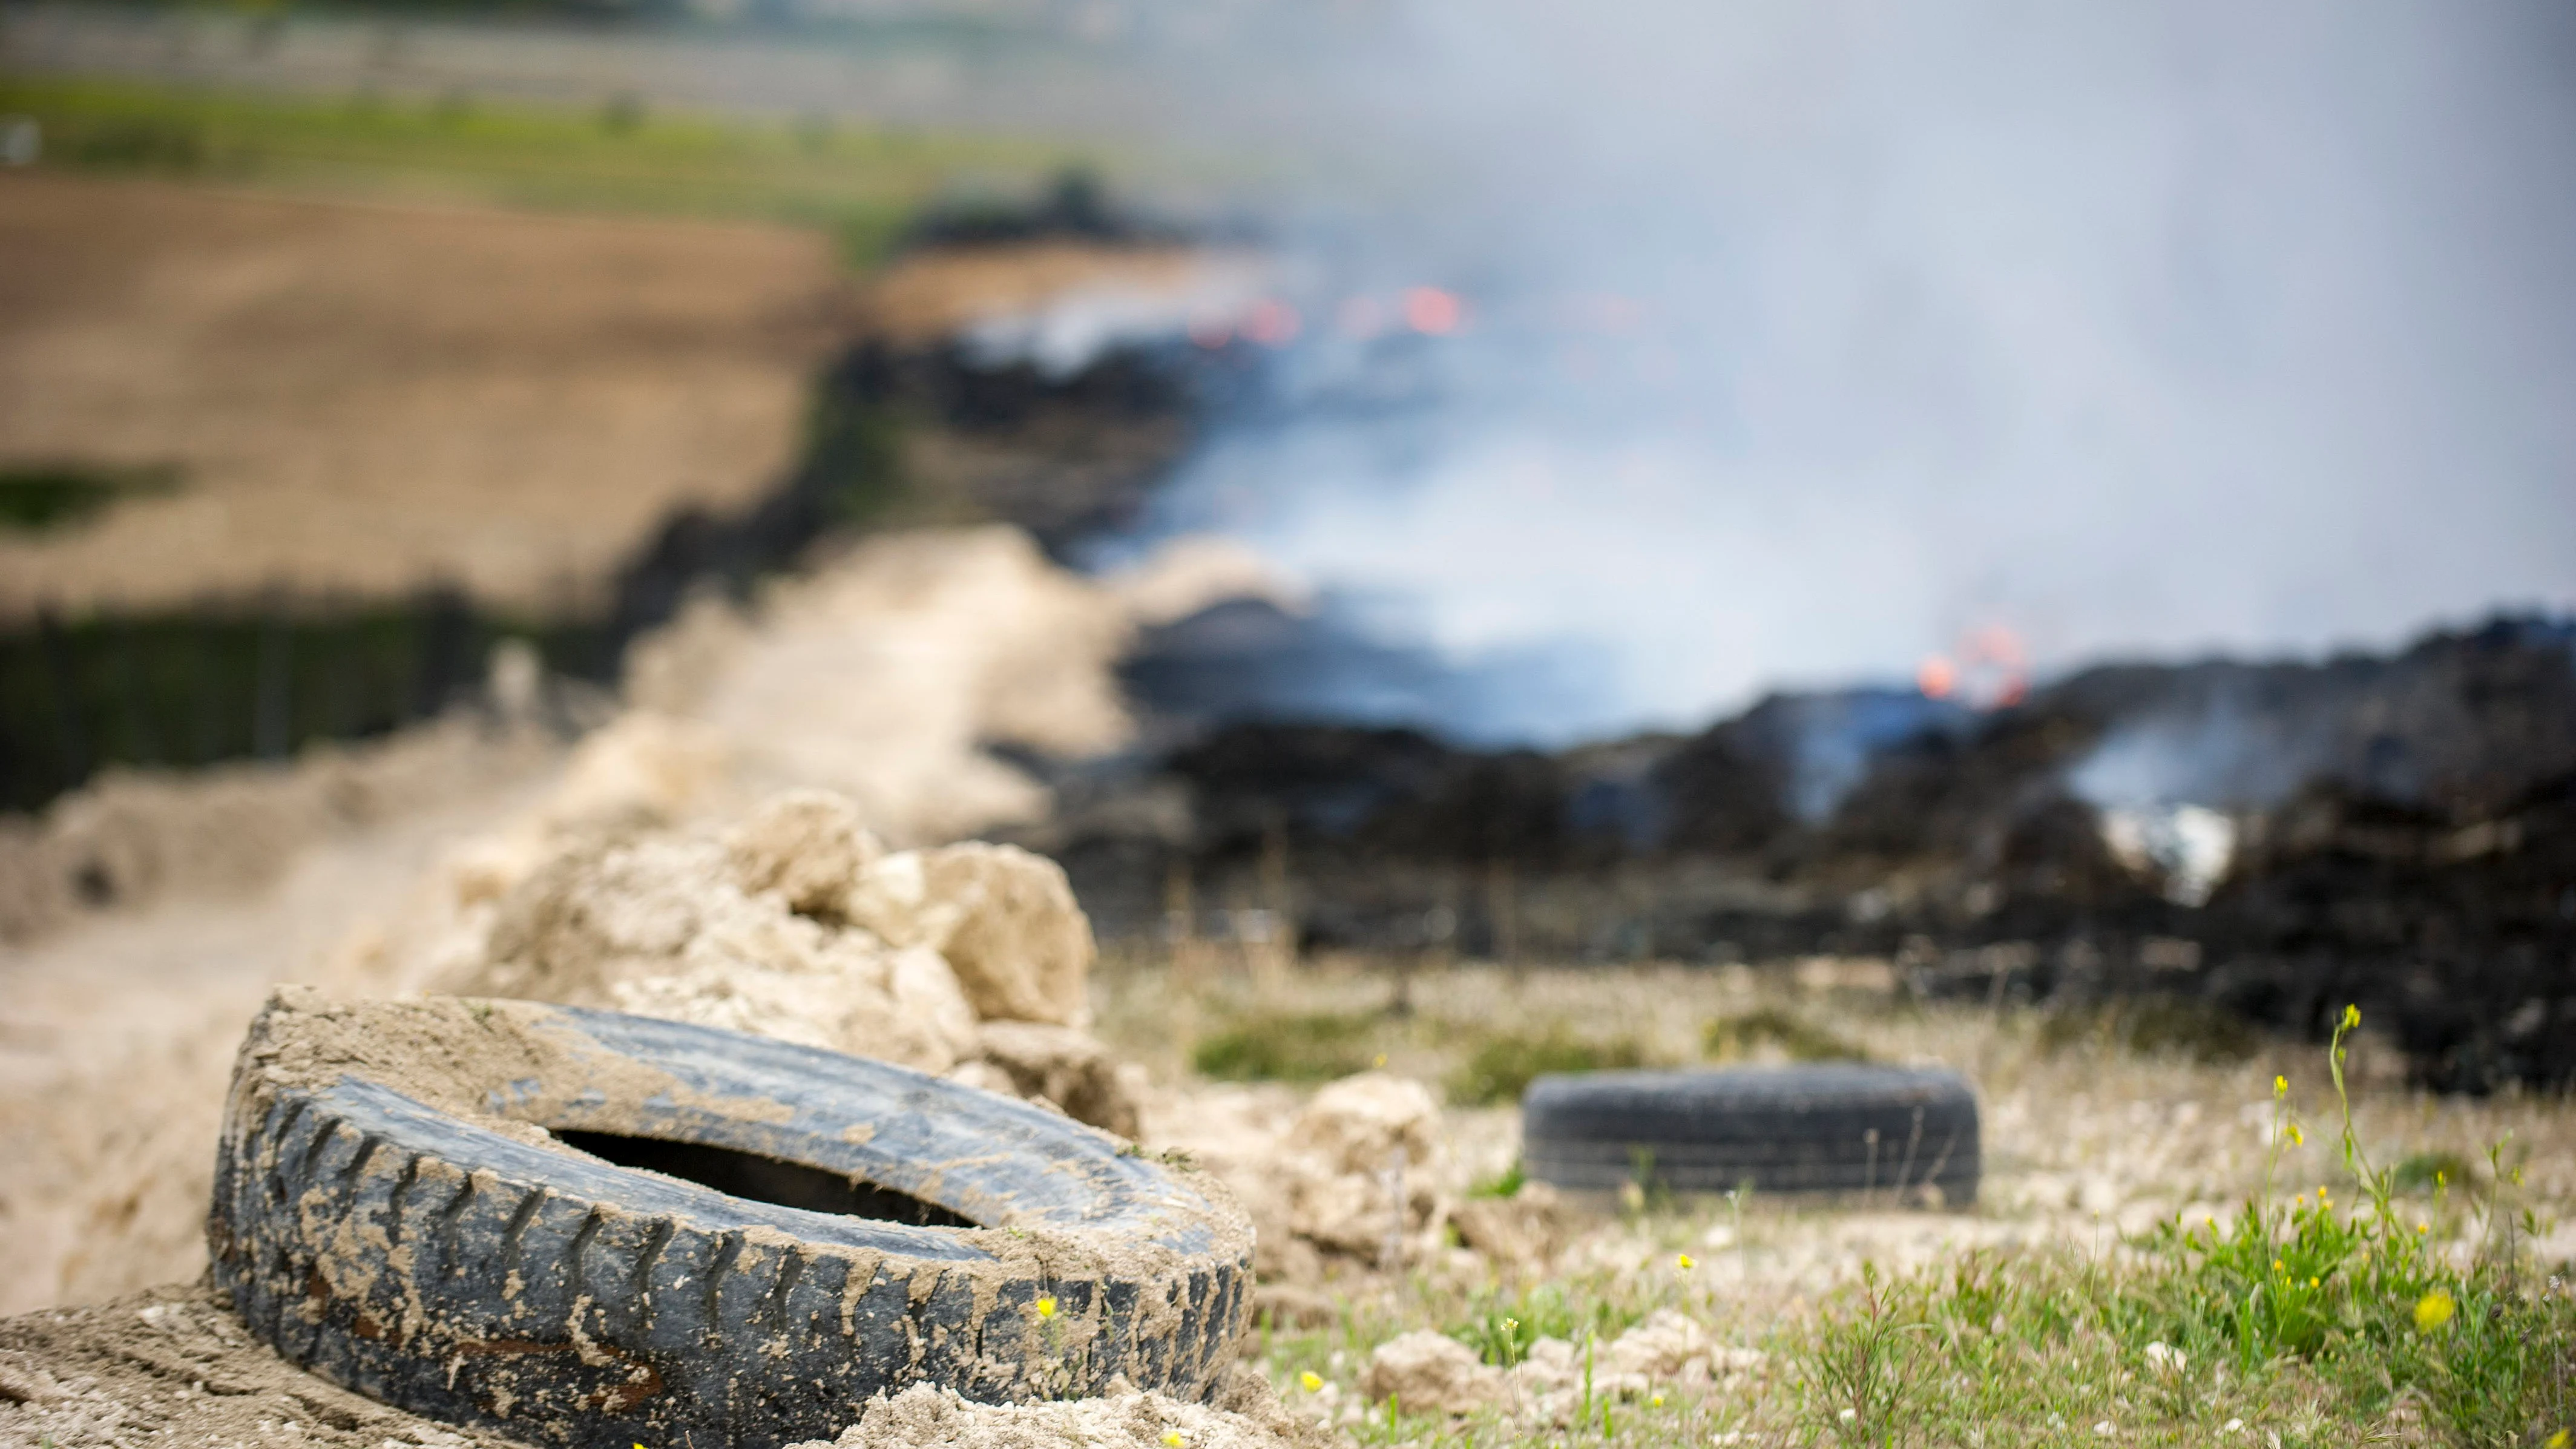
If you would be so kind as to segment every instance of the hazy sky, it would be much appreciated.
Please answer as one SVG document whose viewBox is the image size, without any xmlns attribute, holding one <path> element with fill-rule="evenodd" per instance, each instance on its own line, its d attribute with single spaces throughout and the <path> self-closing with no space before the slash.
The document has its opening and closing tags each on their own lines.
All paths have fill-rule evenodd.
<svg viewBox="0 0 2576 1449">
<path fill-rule="evenodd" d="M 2369 0 L 2123 6 L 1418 0 L 1355 28 L 1365 43 L 1285 49 L 1199 102 L 1340 159 L 1320 168 L 1313 235 L 1333 292 L 1437 282 L 1469 298 L 1469 330 L 1403 365 L 1410 403 L 1342 406 L 1388 372 L 1348 345 L 1318 346 L 1293 361 L 1288 412 L 1220 431 L 1171 496 L 1168 526 L 1225 526 L 1358 607 L 1367 627 L 1465 666 L 1537 653 L 1580 662 L 1523 691 L 1479 691 L 1474 733 L 1554 737 L 1701 719 L 1773 685 L 1902 678 L 1969 628 L 2007 625 L 2050 667 L 2104 656 L 2382 644 L 2499 606 L 2576 607 L 2576 9 L 2550 3 L 2400 6 Z"/>
</svg>

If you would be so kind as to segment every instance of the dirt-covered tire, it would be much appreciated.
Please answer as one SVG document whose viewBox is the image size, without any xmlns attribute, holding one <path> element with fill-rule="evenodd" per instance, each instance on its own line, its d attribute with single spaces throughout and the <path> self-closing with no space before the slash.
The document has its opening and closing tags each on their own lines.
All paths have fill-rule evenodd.
<svg viewBox="0 0 2576 1449">
<path fill-rule="evenodd" d="M 1532 1083 L 1523 1100 L 1524 1163 L 1527 1175 L 1561 1188 L 1583 1191 L 1620 1190 L 1625 1184 L 1679 1192 L 1721 1193 L 1747 1187 L 1758 1193 L 1886 1193 L 1900 1200 L 1937 1187 L 1941 1201 L 1954 1207 L 1974 1200 L 1981 1170 L 1976 1098 L 1962 1078 L 1948 1070 L 1843 1064 L 1709 1071 L 1631 1071 L 1543 1077 Z"/>
<path fill-rule="evenodd" d="M 227 1107 L 208 1228 L 214 1276 L 254 1331 L 290 1360 L 376 1399 L 449 1422 L 487 1426 L 529 1442 L 589 1446 L 770 1446 L 832 1434 L 872 1395 L 927 1381 L 988 1402 L 1097 1391 L 1112 1378 L 1202 1399 L 1233 1360 L 1248 1317 L 1252 1230 L 1220 1186 L 1043 1108 L 880 1063 L 705 1027 L 523 1002 L 444 999 L 328 1005 L 308 991 L 273 998 L 245 1041 Z"/>
</svg>

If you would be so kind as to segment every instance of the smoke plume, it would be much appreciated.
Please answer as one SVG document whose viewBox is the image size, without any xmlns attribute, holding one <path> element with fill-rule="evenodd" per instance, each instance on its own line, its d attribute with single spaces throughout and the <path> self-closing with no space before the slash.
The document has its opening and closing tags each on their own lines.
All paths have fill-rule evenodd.
<svg viewBox="0 0 2576 1449">
<path fill-rule="evenodd" d="M 2070 8 L 2021 4 L 1423 0 L 1386 10 L 1350 5 L 1200 67 L 1184 107 L 1303 157 L 1301 331 L 1278 354 L 1270 396 L 1215 432 L 1145 532 L 1229 531 L 1315 586 L 1331 627 L 1479 683 L 1392 697 L 1454 702 L 1433 724 L 1468 737 L 1548 740 L 1702 719 L 1770 687 L 1903 679 L 1971 630 L 2011 629 L 2043 672 L 2100 657 L 2378 645 L 2498 606 L 2576 606 L 2576 114 L 2576 17 L 2559 5 L 2439 6 L 2356 0 Z M 1458 303 L 1444 327 L 1407 320 L 1424 288 Z M 1385 711 L 1327 695 L 1303 701 L 1317 713 Z"/>
</svg>

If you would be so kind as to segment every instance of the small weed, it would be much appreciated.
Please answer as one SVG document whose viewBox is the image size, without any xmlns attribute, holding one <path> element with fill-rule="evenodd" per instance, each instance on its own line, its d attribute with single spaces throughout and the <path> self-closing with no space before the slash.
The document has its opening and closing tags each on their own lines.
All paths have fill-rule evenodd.
<svg viewBox="0 0 2576 1449">
<path fill-rule="evenodd" d="M 1444 1328 L 1447 1335 L 1476 1350 L 1483 1362 L 1506 1369 L 1525 1360 L 1531 1348 L 1543 1337 L 1573 1342 L 1614 1339 L 1643 1316 L 1639 1307 L 1604 1296 L 1578 1296 L 1555 1284 L 1544 1284 L 1521 1290 L 1489 1288 L 1470 1298 L 1467 1315 Z"/>
<path fill-rule="evenodd" d="M 1903 1441 L 1926 1386 L 1927 1357 L 1918 1351 L 1914 1339 L 1930 1332 L 1924 1284 L 1884 1282 L 1874 1264 L 1864 1264 L 1859 1291 L 1827 1315 L 1803 1364 L 1806 1385 L 1814 1400 L 1811 1411 L 1824 1414 L 1823 1425 L 1846 1445 L 1892 1445 Z"/>
<path fill-rule="evenodd" d="M 1192 1064 L 1202 1075 L 1223 1080 L 1325 1081 L 1367 1070 L 1377 1058 L 1372 1045 L 1378 1022 L 1370 1014 L 1282 1014 L 1243 1019 L 1225 1030 L 1201 1039 L 1192 1050 Z"/>
<path fill-rule="evenodd" d="M 2392 1171 L 2391 1187 L 2399 1194 L 2426 1195 L 2469 1189 L 2478 1182 L 2478 1170 L 2465 1155 L 2449 1151 L 2425 1151 L 2415 1153 L 2400 1161 Z"/>
<path fill-rule="evenodd" d="M 1758 1055 L 1767 1047 L 1775 1048 L 1795 1061 L 1849 1060 L 1866 1061 L 1871 1058 L 1865 1049 L 1786 1010 L 1775 1007 L 1766 1007 L 1709 1021 L 1702 1031 L 1703 1048 L 1710 1057 L 1724 1062 Z"/>
<path fill-rule="evenodd" d="M 2359 1016 L 2348 1010 L 2329 1048 L 2341 1121 L 2340 1154 L 2358 1200 L 2338 1205 L 2326 1188 L 2279 1203 L 2267 1188 L 2227 1221 L 2171 1222 L 2132 1244 L 2136 1256 L 2106 1261 L 2063 1252 L 1971 1257 L 1947 1271 L 1882 1282 L 1873 1269 L 1807 1328 L 1798 1357 L 1809 1437 L 1831 1436 L 1847 1444 L 2073 1442 L 2087 1425 L 2100 1435 L 2181 1435 L 2224 1419 L 2270 1424 L 2277 1443 L 2330 1443 L 2297 1427 L 2302 1416 L 2358 1425 L 2422 1414 L 2450 1442 L 2481 1447 L 2544 1444 L 2576 1415 L 2576 1389 L 2567 1372 L 2576 1335 L 2576 1300 L 2520 1271 L 2509 1243 L 2463 1266 L 2426 1247 L 2430 1220 L 2394 1205 L 2399 1172 L 2374 1169 L 2354 1132 L 2342 1075 L 2346 1038 Z M 2304 1141 L 2283 1082 L 2275 1082 L 2274 1143 Z M 2508 1221 L 2512 1214 L 2491 1194 L 2484 1216 Z M 2437 1197 L 2451 1188 L 2447 1165 L 2434 1185 Z"/>
<path fill-rule="evenodd" d="M 1509 1166 L 1499 1173 L 1472 1183 L 1468 1190 L 1468 1197 L 1475 1198 L 1509 1199 L 1517 1195 L 1526 1182 L 1525 1163 L 1516 1156 Z"/>
<path fill-rule="evenodd" d="M 1638 1067 L 1644 1063 L 1645 1053 L 1631 1037 L 1597 1041 L 1576 1038 L 1558 1025 L 1539 1035 L 1500 1034 L 1485 1038 L 1445 1081 L 1450 1101 L 1463 1105 L 1490 1105 L 1517 1101 L 1531 1082 L 1540 1075 Z"/>
</svg>

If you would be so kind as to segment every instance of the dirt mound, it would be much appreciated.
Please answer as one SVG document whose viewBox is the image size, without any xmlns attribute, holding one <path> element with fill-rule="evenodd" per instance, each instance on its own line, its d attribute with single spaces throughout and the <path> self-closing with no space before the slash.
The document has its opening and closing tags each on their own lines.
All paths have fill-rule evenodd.
<svg viewBox="0 0 2576 1449">
<path fill-rule="evenodd" d="M 1441 1249 L 1448 1216 L 1464 1185 L 1447 1149 L 1441 1113 L 1420 1082 L 1371 1071 L 1330 1084 L 1301 1105 L 1267 1090 L 1220 1087 L 1192 1091 L 1151 1117 L 1148 1135 L 1156 1145 L 1181 1149 L 1224 1181 L 1255 1218 L 1257 1269 L 1265 1285 L 1310 1286 L 1345 1271 L 1421 1261 Z"/>
<path fill-rule="evenodd" d="M 0 1320 L 0 1443 L 78 1448 L 131 1445 L 148 1439 L 201 1445 L 294 1443 L 320 1449 L 382 1449 L 383 1445 L 505 1449 L 515 1441 L 429 1423 L 331 1385 L 286 1362 L 253 1338 L 208 1286 L 174 1285 L 102 1303 Z"/>
<path fill-rule="evenodd" d="M 563 834 L 508 891 L 468 906 L 448 939 L 454 957 L 432 983 L 441 991 L 606 1007 L 769 1036 L 945 1074 L 972 1064 L 975 1084 L 1039 1098 L 1107 1130 L 1132 1132 L 1138 1119 L 1134 1085 L 1099 1044 L 1080 1031 L 1093 952 L 1089 928 L 1057 866 L 1015 848 L 968 844 L 892 853 L 864 826 L 855 803 L 823 791 L 793 791 L 768 802 L 738 827 Z"/>
<path fill-rule="evenodd" d="M 103 1303 L 0 1320 L 0 1442 L 74 1449 L 128 1445 L 148 1438 L 204 1445 L 294 1443 L 320 1449 L 513 1449 L 517 1441 L 425 1420 L 342 1390 L 287 1363 L 251 1337 L 222 1302 L 204 1285 L 173 1285 Z M 1167 1449 L 1175 1432 L 1189 1449 L 1318 1449 L 1329 1440 L 1320 1430 L 1290 1416 L 1258 1372 L 1233 1369 L 1209 1405 L 1116 1386 L 1104 1397 L 1002 1406 L 973 1403 L 927 1385 L 867 1403 L 856 1423 L 832 1441 L 814 1441 L 800 1449 L 1069 1449 L 1079 1445 Z"/>
<path fill-rule="evenodd" d="M 7 954 L 0 1058 L 0 1306 L 20 1308 L 131 1291 L 197 1271 L 215 1110 L 239 1033 L 275 982 L 313 981 L 338 994 L 389 995 L 497 967 L 489 948 L 505 903 L 550 865 L 558 874 L 520 901 L 531 951 L 509 953 L 511 969 L 569 973 L 563 996 L 907 1059 L 1049 1101 L 1113 1131 L 1133 1132 L 1137 1081 L 1079 1032 L 1090 936 L 1051 867 L 1005 853 L 934 848 L 997 812 L 1045 806 L 1045 792 L 981 742 L 1070 740 L 1124 727 L 1106 672 L 1128 621 L 1186 608 L 1207 589 L 1259 587 L 1261 570 L 1221 548 L 1194 546 L 1126 577 L 1087 582 L 1055 569 L 1015 534 L 1000 530 L 881 538 L 749 609 L 709 600 L 648 642 L 633 680 L 638 706 L 565 751 L 544 731 L 491 732 L 472 717 L 276 767 L 96 786 L 61 803 L 46 824 L 0 832 L 0 930 L 45 936 Z M 640 891 L 608 900 L 611 863 L 633 884 L 678 875 L 680 939 L 655 938 Z M 760 816 L 757 802 L 833 779 L 867 786 Z M 548 920 L 538 905 L 546 897 L 608 911 L 601 919 Z M 112 882 L 113 905 L 76 909 L 84 872 Z M 858 1025 L 886 1009 L 911 1026 L 900 1040 Z M 878 835 L 935 849 L 911 855 L 872 843 Z M 824 781 L 796 777 L 806 759 L 830 766 Z M 838 900 L 864 879 L 869 901 Z"/>
<path fill-rule="evenodd" d="M 144 907 L 169 898 L 237 895 L 268 885 L 301 852 L 474 791 L 538 772 L 560 759 L 560 745 L 540 731 L 456 716 L 365 745 L 318 745 L 292 765 L 234 763 L 193 773 L 116 769 L 60 799 L 38 820 L 0 818 L 0 941 L 25 942 L 98 914 Z"/>
<path fill-rule="evenodd" d="M 1331 1440 L 1319 1430 L 1288 1415 L 1265 1378 L 1240 1366 L 1231 1372 L 1211 1405 L 1192 1404 L 1114 1384 L 1109 1394 L 1095 1398 L 1010 1405 L 983 1405 L 926 1385 L 868 1403 L 858 1423 L 831 1441 L 813 1441 L 793 1449 L 1168 1449 L 1176 1443 L 1192 1449 L 1315 1449 Z"/>
</svg>

